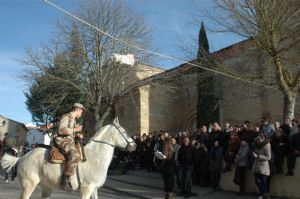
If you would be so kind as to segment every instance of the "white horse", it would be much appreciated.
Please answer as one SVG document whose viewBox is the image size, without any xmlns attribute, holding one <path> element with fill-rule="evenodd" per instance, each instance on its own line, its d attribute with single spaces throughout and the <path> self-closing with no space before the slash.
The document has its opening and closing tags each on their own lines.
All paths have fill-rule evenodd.
<svg viewBox="0 0 300 199">
<path fill-rule="evenodd" d="M 112 159 L 115 146 L 116 147 L 125 148 L 131 151 L 135 149 L 136 145 L 120 125 L 116 117 L 112 125 L 108 125 L 101 128 L 89 141 L 84 147 L 85 155 L 87 160 L 78 164 L 78 175 L 80 187 L 77 188 L 80 189 L 81 199 L 90 199 L 91 195 L 93 199 L 98 199 L 97 189 L 103 185 L 106 179 L 108 168 Z M 60 164 L 53 164 L 48 162 L 49 150 L 42 148 L 37 148 L 35 149 L 19 159 L 19 158 L 5 154 L 2 159 L 2 167 L 8 169 L 18 163 L 18 176 L 22 189 L 20 199 L 29 199 L 32 193 L 38 184 L 42 187 L 42 198 L 50 198 L 51 192 L 53 188 L 61 189 L 60 185 L 60 181 L 63 170 L 63 166 Z"/>
</svg>

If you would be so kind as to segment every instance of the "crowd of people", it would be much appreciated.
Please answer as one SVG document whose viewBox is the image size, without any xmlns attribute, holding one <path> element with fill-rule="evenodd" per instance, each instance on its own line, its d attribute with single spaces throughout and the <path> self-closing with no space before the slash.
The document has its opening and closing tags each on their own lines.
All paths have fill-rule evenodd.
<svg viewBox="0 0 300 199">
<path fill-rule="evenodd" d="M 221 189 L 219 184 L 222 172 L 227 172 L 235 168 L 235 173 L 233 181 L 239 186 L 240 190 L 238 194 L 245 195 L 246 170 L 251 169 L 257 186 L 259 191 L 259 198 L 269 198 L 270 180 L 272 175 L 281 174 L 286 170 L 285 176 L 293 176 L 296 159 L 300 154 L 300 126 L 296 119 L 291 120 L 288 118 L 281 124 L 278 122 L 271 122 L 266 118 L 262 118 L 261 122 L 253 124 L 249 121 L 245 121 L 240 125 L 232 125 L 225 123 L 223 128 L 216 122 L 207 127 L 203 126 L 193 132 L 183 131 L 172 137 L 170 132 L 162 131 L 145 134 L 141 136 L 137 135 L 133 137 L 137 145 L 137 149 L 130 157 L 131 161 L 129 168 L 146 168 L 148 172 L 161 172 L 164 180 L 165 186 L 166 198 L 172 198 L 174 183 L 180 190 L 179 195 L 187 197 L 195 195 L 191 190 L 192 186 L 196 184 L 205 187 L 210 186 L 215 190 Z M 283 164 L 285 157 L 287 160 L 287 170 Z M 176 182 L 173 181 L 175 176 Z"/>
<path fill-rule="evenodd" d="M 262 118 L 259 123 L 253 123 L 246 121 L 239 125 L 232 125 L 228 122 L 222 127 L 216 122 L 208 126 L 203 126 L 193 132 L 183 131 L 175 134 L 165 131 L 154 132 L 147 134 L 132 136 L 137 145 L 136 150 L 130 154 L 124 151 L 116 150 L 115 161 L 112 162 L 111 167 L 119 168 L 120 162 L 127 163 L 122 166 L 123 170 L 140 168 L 144 168 L 149 172 L 161 172 L 164 182 L 165 198 L 170 199 L 173 193 L 175 185 L 180 190 L 178 194 L 187 198 L 197 194 L 192 192 L 192 185 L 199 185 L 205 187 L 211 186 L 215 190 L 219 190 L 220 186 L 221 172 L 228 172 L 235 168 L 233 182 L 238 185 L 240 190 L 237 194 L 244 195 L 245 191 L 246 174 L 247 170 L 251 170 L 254 176 L 255 182 L 259 191 L 259 199 L 265 199 L 269 198 L 271 176 L 279 174 L 289 176 L 293 176 L 295 167 L 296 159 L 300 154 L 300 125 L 296 119 L 291 120 L 288 118 L 281 124 L 278 122 L 271 122 L 266 118 Z M 9 151 L 9 147 L 4 151 L 19 157 L 26 152 L 21 144 L 20 148 Z M 7 146 L 13 145 L 13 143 L 9 144 L 9 138 L 6 133 L 5 140 Z M 16 175 L 16 172 L 13 168 L 11 176 L 13 181 Z M 8 172 L 4 181 L 8 182 Z M 283 165 L 286 158 L 287 166 Z"/>
</svg>

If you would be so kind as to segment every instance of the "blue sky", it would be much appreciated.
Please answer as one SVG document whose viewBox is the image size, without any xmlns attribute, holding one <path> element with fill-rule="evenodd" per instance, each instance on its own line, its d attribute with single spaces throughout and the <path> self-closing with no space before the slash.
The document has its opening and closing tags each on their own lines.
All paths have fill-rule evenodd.
<svg viewBox="0 0 300 199">
<path fill-rule="evenodd" d="M 20 122 L 27 123 L 31 122 L 31 114 L 26 110 L 24 91 L 26 88 L 20 79 L 17 78 L 24 67 L 15 60 L 21 58 L 26 46 L 38 46 L 41 42 L 46 43 L 50 39 L 53 32 L 53 23 L 58 19 L 64 17 L 62 13 L 41 0 L 0 0 L 0 7 L 0 86 L 0 115 L 7 117 Z M 180 40 L 190 40 L 191 35 L 197 35 L 199 30 L 200 24 L 195 23 L 196 21 L 194 13 L 201 13 L 201 9 L 212 9 L 212 0 L 124 0 L 131 9 L 136 13 L 144 15 L 146 23 L 154 29 L 153 36 L 153 47 L 163 54 L 180 58 L 184 58 L 178 47 Z M 211 51 L 214 51 L 240 41 L 241 39 L 232 35 L 219 34 L 207 32 Z M 67 10 L 72 11 L 77 8 L 78 3 L 74 0 L 52 0 L 52 2 L 62 7 Z M 168 69 L 181 64 L 158 57 L 157 62 L 158 66 Z M 203 18 L 205 24 L 209 22 Z M 197 18 L 198 22 L 203 19 Z"/>
</svg>

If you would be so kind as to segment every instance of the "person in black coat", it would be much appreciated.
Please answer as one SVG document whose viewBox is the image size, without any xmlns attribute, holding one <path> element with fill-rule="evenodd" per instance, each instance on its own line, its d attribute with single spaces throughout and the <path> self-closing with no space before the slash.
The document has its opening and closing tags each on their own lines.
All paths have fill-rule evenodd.
<svg viewBox="0 0 300 199">
<path fill-rule="evenodd" d="M 298 125 L 298 133 L 297 133 L 290 138 L 289 147 L 289 152 L 287 158 L 287 162 L 288 172 L 285 174 L 288 176 L 292 176 L 294 175 L 293 171 L 295 167 L 296 159 L 296 158 L 300 156 L 300 125 Z"/>
<path fill-rule="evenodd" d="M 189 137 L 184 137 L 183 140 L 183 144 L 180 149 L 178 155 L 178 162 L 180 166 L 181 170 L 181 191 L 179 195 L 183 195 L 187 198 L 188 197 L 198 195 L 196 194 L 191 192 L 192 182 L 193 167 L 194 163 L 195 156 L 194 151 L 195 149 L 190 145 L 190 141 Z"/>
<path fill-rule="evenodd" d="M 196 139 L 199 143 L 203 143 L 205 146 L 207 148 L 209 144 L 209 138 L 207 130 L 207 127 L 206 126 L 202 126 L 200 130 L 199 130 L 197 134 Z"/>
<path fill-rule="evenodd" d="M 175 161 L 176 165 L 175 167 L 176 183 L 177 187 L 179 188 L 181 184 L 180 181 L 180 170 L 178 160 L 178 156 L 179 150 L 181 146 L 180 145 L 176 143 L 176 138 L 174 137 L 172 137 L 171 140 L 173 146 L 175 157 Z"/>
<path fill-rule="evenodd" d="M 218 140 L 217 139 L 214 143 L 214 144 L 209 153 L 209 167 L 211 179 L 211 183 L 213 190 L 217 190 L 220 189 L 219 182 L 221 178 L 222 165 L 223 151 L 222 147 L 220 145 Z"/>
<path fill-rule="evenodd" d="M 252 144 L 254 139 L 256 138 L 258 134 L 254 132 L 252 124 L 248 121 L 246 121 L 241 125 L 241 129 L 239 133 L 238 134 L 240 139 L 242 139 L 246 141 L 249 145 L 250 147 L 251 145 Z"/>
<path fill-rule="evenodd" d="M 208 148 L 209 152 L 210 150 L 210 149 L 214 147 L 214 145 L 215 141 L 219 141 L 220 146 L 221 145 L 224 144 L 226 139 L 224 138 L 226 138 L 225 134 L 221 131 L 221 128 L 219 124 L 215 122 L 212 126 L 212 130 L 210 134 L 209 133 Z M 223 151 L 222 152 L 223 154 Z"/>
<path fill-rule="evenodd" d="M 163 134 L 159 134 L 158 136 L 155 144 L 154 151 L 158 151 L 162 152 L 163 151 L 164 139 L 165 139 Z M 155 160 L 155 166 L 157 171 L 161 173 L 162 171 L 162 160 L 157 158 Z"/>
<path fill-rule="evenodd" d="M 195 145 L 196 154 L 195 152 L 196 158 L 195 156 L 194 171 L 195 175 L 194 180 L 195 184 L 199 184 L 200 186 L 205 187 L 209 186 L 210 177 L 209 174 L 209 168 L 208 170 L 209 164 L 209 160 L 208 151 L 204 143 L 198 142 Z"/>
<path fill-rule="evenodd" d="M 203 160 L 201 158 L 200 149 L 199 151 L 200 145 L 201 144 L 197 141 L 196 141 L 193 147 L 195 148 L 195 157 L 194 161 L 192 183 L 196 185 L 200 184 L 200 170 L 201 172 L 200 167 L 201 163 Z"/>
<path fill-rule="evenodd" d="M 145 154 L 145 161 L 147 172 L 155 171 L 155 167 L 153 162 L 154 154 L 153 148 L 151 146 L 151 142 L 149 139 L 146 143 Z"/>
<path fill-rule="evenodd" d="M 175 164 L 175 155 L 172 143 L 171 144 L 171 139 L 167 138 L 164 142 L 162 157 L 157 157 L 160 158 L 162 161 L 162 174 L 164 182 L 165 199 L 171 199 L 172 197 L 174 185 Z"/>
<path fill-rule="evenodd" d="M 284 122 L 281 126 L 282 129 L 284 133 L 288 138 L 290 133 L 291 131 L 291 129 L 292 125 L 291 127 L 291 122 L 290 118 L 286 118 Z"/>
<path fill-rule="evenodd" d="M 283 173 L 283 168 L 282 168 L 284 160 L 284 158 L 287 152 L 288 144 L 288 138 L 286 134 L 285 135 L 282 128 L 278 128 L 275 130 L 275 134 L 272 136 L 271 141 L 271 148 L 274 154 L 275 158 L 274 162 L 275 166 L 275 172 L 278 173 Z"/>
</svg>

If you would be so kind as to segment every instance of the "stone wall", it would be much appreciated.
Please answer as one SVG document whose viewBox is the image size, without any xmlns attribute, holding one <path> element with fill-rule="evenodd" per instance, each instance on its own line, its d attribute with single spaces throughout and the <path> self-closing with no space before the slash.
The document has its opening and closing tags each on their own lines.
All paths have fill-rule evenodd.
<svg viewBox="0 0 300 199">
<path fill-rule="evenodd" d="M 153 131 L 166 130 L 170 133 L 176 135 L 179 131 L 188 130 L 194 130 L 196 123 L 196 112 L 195 112 L 197 100 L 197 93 L 195 85 L 196 77 L 194 76 L 189 76 L 189 79 L 185 74 L 177 78 L 172 81 L 165 83 L 162 85 L 150 86 L 149 105 L 149 131 Z"/>
<path fill-rule="evenodd" d="M 128 134 L 131 135 L 139 134 L 141 129 L 141 122 L 140 124 L 141 113 L 140 100 L 141 102 L 140 92 L 137 90 L 123 97 L 122 98 L 115 106 L 115 112 L 116 116 L 118 116 L 120 124 L 124 127 Z"/>
<path fill-rule="evenodd" d="M 262 117 L 265 116 L 273 120 L 282 122 L 283 100 L 283 96 L 278 93 L 270 93 L 264 96 L 256 97 L 241 97 L 237 96 L 233 99 L 225 101 L 223 101 L 220 107 L 220 117 L 221 115 L 220 121 L 223 125 L 227 121 L 233 124 L 237 124 L 241 123 L 246 120 L 254 122 L 259 122 Z"/>
<path fill-rule="evenodd" d="M 120 124 L 126 129 L 129 135 L 142 134 L 144 133 L 149 134 L 149 85 L 146 84 L 128 94 L 116 103 L 115 108 L 115 115 L 119 117 Z M 161 69 L 144 65 L 137 65 L 132 71 L 131 69 L 130 79 L 134 81 L 139 81 L 164 71 L 165 70 Z"/>
<path fill-rule="evenodd" d="M 116 114 L 119 118 L 121 123 L 132 135 L 138 133 L 142 134 L 162 130 L 166 130 L 173 134 L 183 130 L 193 130 L 196 125 L 197 88 L 195 82 L 197 81 L 196 76 L 193 75 L 188 77 L 183 75 L 172 81 L 161 84 L 159 81 L 154 83 L 146 84 L 122 99 L 116 106 Z"/>
<path fill-rule="evenodd" d="M 276 174 L 273 176 L 271 176 L 270 191 L 270 195 L 273 196 L 283 197 L 294 198 L 300 198 L 300 191 L 299 187 L 300 177 L 300 158 L 298 158 L 296 162 L 296 166 L 294 172 L 295 176 L 286 176 L 283 174 Z M 222 174 L 221 178 L 220 185 L 223 190 L 232 191 L 239 191 L 239 187 L 235 184 L 233 182 L 235 168 L 232 168 L 231 172 L 223 173 Z M 256 185 L 255 184 L 254 177 L 250 169 L 248 169 L 246 176 L 246 192 L 253 193 L 258 193 L 258 190 Z M 286 162 L 284 162 L 284 167 L 286 167 Z"/>
<path fill-rule="evenodd" d="M 282 116 L 283 110 L 283 96 L 280 90 L 275 85 L 276 80 L 273 71 L 262 70 L 262 66 L 265 62 L 265 58 L 263 56 L 253 55 L 249 55 L 247 51 L 238 53 L 234 56 L 223 60 L 223 64 L 228 68 L 228 70 L 238 74 L 240 73 L 244 74 L 240 76 L 243 80 L 230 78 L 222 76 L 217 76 L 219 93 L 221 93 L 222 99 L 220 106 L 220 123 L 223 124 L 228 121 L 233 124 L 238 124 L 246 120 L 248 120 L 254 123 L 259 122 L 262 117 L 267 117 L 273 120 L 282 122 L 283 120 Z M 251 76 L 259 77 L 265 80 L 263 84 L 272 86 L 273 88 L 263 87 L 265 86 L 247 82 Z M 263 82 L 259 79 L 251 79 L 255 82 Z"/>
<path fill-rule="evenodd" d="M 5 132 L 9 134 L 9 136 L 15 136 L 17 139 L 17 144 L 21 144 L 24 146 L 26 142 L 27 130 L 27 129 L 24 124 L 18 122 L 4 117 L 2 116 L 0 116 L 0 144 L 3 140 Z M 0 156 L 2 150 L 0 146 Z M 3 125 L 2 121 L 5 121 L 5 124 Z"/>
<path fill-rule="evenodd" d="M 172 133 L 176 133 L 183 130 L 193 131 L 196 126 L 197 96 L 197 74 L 194 66 L 184 64 L 171 70 L 165 71 L 147 66 L 143 66 L 140 70 L 135 73 L 137 79 L 141 80 L 149 77 L 153 77 L 154 83 L 148 83 L 139 89 L 135 97 L 136 101 L 134 107 L 132 103 L 126 99 L 129 107 L 132 107 L 128 116 L 133 118 L 140 123 L 140 127 L 135 127 L 134 131 L 141 134 L 161 130 L 166 130 Z M 254 123 L 260 121 L 261 117 L 265 116 L 273 120 L 282 121 L 283 105 L 283 96 L 280 90 L 268 88 L 262 86 L 237 79 L 231 78 L 218 74 L 214 74 L 215 88 L 215 95 L 222 98 L 219 102 L 220 108 L 220 123 L 223 124 L 227 121 L 233 124 L 239 124 L 244 121 L 248 120 Z M 260 77 L 264 80 L 265 84 L 274 86 L 275 81 L 274 72 L 267 70 L 262 70 L 262 65 L 266 61 L 264 55 L 252 54 L 246 51 L 252 44 L 246 41 L 240 44 L 242 48 L 238 45 L 224 49 L 219 52 L 213 53 L 214 58 L 221 60 L 226 72 L 233 72 L 236 76 L 249 79 L 249 75 Z M 300 115 L 300 100 L 298 99 L 295 112 L 296 117 Z M 166 81 L 162 81 L 161 85 L 153 75 L 159 74 L 160 78 L 165 77 Z M 140 113 L 132 113 L 132 110 L 136 110 L 138 106 Z M 177 77 L 173 79 L 167 79 L 172 75 Z M 239 76 L 240 73 L 245 75 Z M 220 68 L 216 70 L 222 71 Z M 253 79 L 253 81 L 261 81 Z"/>
</svg>

